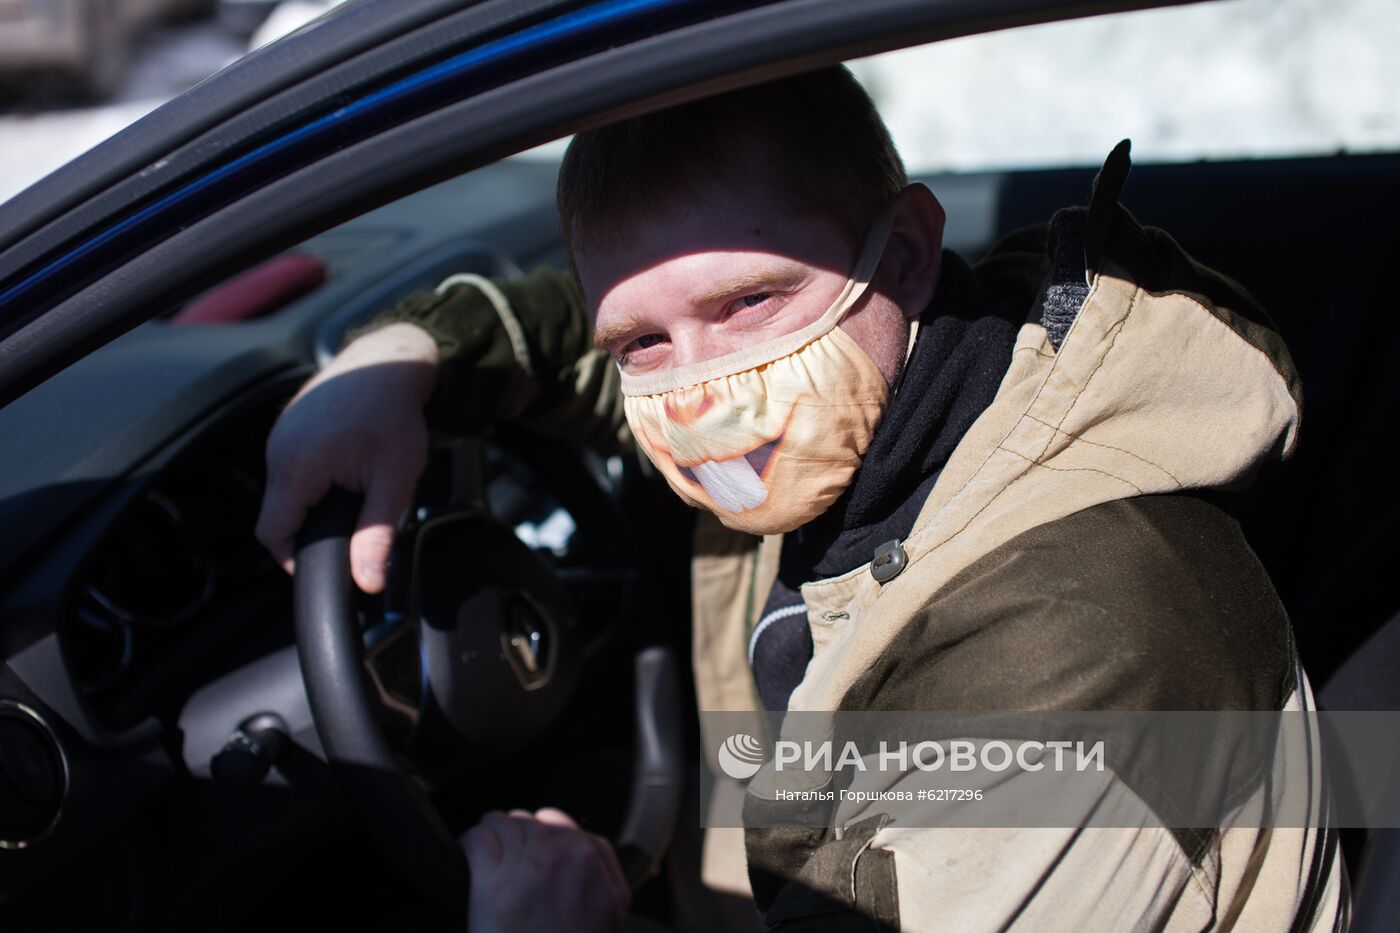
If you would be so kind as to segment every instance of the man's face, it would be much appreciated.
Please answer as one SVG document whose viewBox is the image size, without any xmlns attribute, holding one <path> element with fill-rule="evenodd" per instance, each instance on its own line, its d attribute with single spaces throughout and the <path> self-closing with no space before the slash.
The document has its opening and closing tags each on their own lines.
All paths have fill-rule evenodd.
<svg viewBox="0 0 1400 933">
<path fill-rule="evenodd" d="M 634 222 L 626 245 L 606 250 L 577 249 L 576 264 L 586 298 L 595 315 L 595 342 L 614 356 L 626 373 L 641 375 L 708 360 L 793 332 L 818 318 L 841 293 L 860 248 L 834 219 L 800 216 L 773 194 L 778 188 L 770 163 L 755 147 L 716 171 L 717 179 Z M 889 272 L 889 250 L 873 285 L 841 325 L 875 363 L 890 385 L 896 379 L 907 349 L 908 321 L 919 314 L 931 295 L 932 285 L 905 296 Z"/>
<path fill-rule="evenodd" d="M 586 298 L 595 312 L 595 342 L 615 356 L 624 372 L 638 377 L 711 360 L 785 335 L 817 320 L 841 295 L 861 247 L 835 220 L 800 215 L 775 195 L 774 161 L 755 144 L 716 171 L 716 179 L 634 222 L 624 246 L 607 250 L 579 248 L 574 257 Z M 772 488 L 820 485 L 809 460 L 789 458 L 795 448 L 809 457 L 818 450 L 847 463 L 845 476 L 859 464 L 861 450 L 847 450 L 832 432 L 833 409 L 812 398 L 802 371 L 769 370 L 764 397 L 740 406 L 717 404 L 705 384 L 672 392 L 650 417 L 631 418 L 633 428 L 683 499 L 758 527 L 787 506 L 767 496 Z M 874 281 L 839 325 L 874 365 L 873 372 L 852 376 L 860 383 L 841 386 L 851 399 L 879 400 L 874 418 L 905 361 L 910 323 L 930 301 L 937 271 L 942 215 L 928 190 L 915 185 L 897 198 L 895 224 Z M 868 436 L 873 424 L 855 430 Z"/>
</svg>

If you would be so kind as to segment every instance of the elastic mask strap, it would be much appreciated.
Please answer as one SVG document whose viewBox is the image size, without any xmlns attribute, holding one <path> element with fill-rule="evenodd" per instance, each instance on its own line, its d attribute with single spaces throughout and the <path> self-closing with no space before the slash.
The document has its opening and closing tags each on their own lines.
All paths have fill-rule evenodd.
<svg viewBox="0 0 1400 933">
<path fill-rule="evenodd" d="M 879 265 L 892 227 L 894 205 L 892 201 L 882 207 L 870 229 L 850 277 L 834 302 L 821 317 L 801 329 L 770 341 L 710 360 L 639 377 L 621 373 L 621 388 L 624 396 L 639 396 L 660 394 L 752 369 L 791 355 L 834 329 L 865 293 Z"/>
</svg>

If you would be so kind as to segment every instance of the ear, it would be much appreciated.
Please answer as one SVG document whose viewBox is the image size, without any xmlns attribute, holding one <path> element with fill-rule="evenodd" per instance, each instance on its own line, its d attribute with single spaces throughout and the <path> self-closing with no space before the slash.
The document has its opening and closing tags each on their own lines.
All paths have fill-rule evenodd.
<svg viewBox="0 0 1400 933">
<path fill-rule="evenodd" d="M 931 190 L 923 184 L 915 183 L 908 186 L 895 196 L 892 228 L 877 274 L 878 289 L 898 305 L 908 321 L 917 318 L 931 302 L 940 271 L 943 236 L 946 214 Z"/>
</svg>

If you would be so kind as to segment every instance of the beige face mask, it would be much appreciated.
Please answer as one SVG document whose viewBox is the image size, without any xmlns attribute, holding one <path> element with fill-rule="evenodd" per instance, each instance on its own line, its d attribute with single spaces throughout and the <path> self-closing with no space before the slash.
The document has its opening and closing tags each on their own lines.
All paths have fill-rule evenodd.
<svg viewBox="0 0 1400 933">
<path fill-rule="evenodd" d="M 759 535 L 791 531 L 825 511 L 851 482 L 885 409 L 889 391 L 883 375 L 866 353 L 838 325 L 867 289 L 883 253 L 893 216 L 885 209 L 873 225 L 851 275 L 838 298 L 818 320 L 786 336 L 709 361 L 639 376 L 620 375 L 626 416 L 639 445 L 682 500 L 713 512 L 730 528 Z"/>
</svg>

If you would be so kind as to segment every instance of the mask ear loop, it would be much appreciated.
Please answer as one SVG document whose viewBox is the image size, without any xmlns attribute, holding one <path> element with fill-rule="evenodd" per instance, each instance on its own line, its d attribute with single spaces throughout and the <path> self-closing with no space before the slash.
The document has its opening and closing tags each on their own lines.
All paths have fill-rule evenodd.
<svg viewBox="0 0 1400 933">
<path fill-rule="evenodd" d="M 860 253 L 842 292 L 833 304 L 816 323 L 825 323 L 829 317 L 835 317 L 824 330 L 829 330 L 840 323 L 859 301 L 873 280 L 883 256 L 893 224 L 893 200 L 881 207 L 868 231 Z"/>
<path fill-rule="evenodd" d="M 623 396 L 658 395 L 754 369 L 791 355 L 834 329 L 858 302 L 869 286 L 881 261 L 893 224 L 894 204 L 892 200 L 882 206 L 872 223 L 854 267 L 842 290 L 821 317 L 801 329 L 770 341 L 710 360 L 640 376 L 632 376 L 620 371 Z"/>
</svg>

